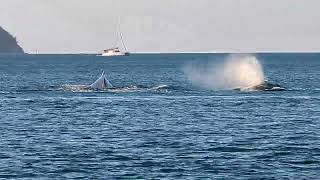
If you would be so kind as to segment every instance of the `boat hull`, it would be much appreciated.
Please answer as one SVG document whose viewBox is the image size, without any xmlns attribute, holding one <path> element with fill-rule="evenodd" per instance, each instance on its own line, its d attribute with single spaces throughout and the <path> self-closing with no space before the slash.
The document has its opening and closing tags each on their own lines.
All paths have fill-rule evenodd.
<svg viewBox="0 0 320 180">
<path fill-rule="evenodd" d="M 131 53 L 125 52 L 110 52 L 112 53 L 109 52 L 107 53 L 102 53 L 101 56 L 127 56 Z"/>
</svg>

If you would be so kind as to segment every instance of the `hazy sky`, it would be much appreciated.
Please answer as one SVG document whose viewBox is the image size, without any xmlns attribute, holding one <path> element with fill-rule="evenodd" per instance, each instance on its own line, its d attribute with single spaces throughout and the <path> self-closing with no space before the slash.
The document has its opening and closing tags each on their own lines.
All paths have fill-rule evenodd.
<svg viewBox="0 0 320 180">
<path fill-rule="evenodd" d="M 0 25 L 16 36 L 26 51 L 31 53 L 37 50 L 41 53 L 61 53 L 98 52 L 113 45 L 116 40 L 118 18 L 121 17 L 121 28 L 126 44 L 131 52 L 204 52 L 227 51 L 242 51 L 246 52 L 259 51 L 320 51 L 320 0 L 0 0 Z"/>
</svg>

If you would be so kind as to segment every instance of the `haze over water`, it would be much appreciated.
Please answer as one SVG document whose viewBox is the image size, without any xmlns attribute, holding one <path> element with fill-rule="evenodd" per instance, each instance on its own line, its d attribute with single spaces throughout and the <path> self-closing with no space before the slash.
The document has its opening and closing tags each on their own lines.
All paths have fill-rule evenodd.
<svg viewBox="0 0 320 180">
<path fill-rule="evenodd" d="M 258 54 L 249 56 L 249 59 L 231 59 L 229 54 L 173 54 L 151 55 L 139 54 L 126 57 L 99 57 L 95 55 L 0 55 L 0 178 L 26 178 L 35 179 L 54 178 L 63 179 L 70 178 L 107 179 L 186 179 L 190 178 L 253 179 L 316 179 L 320 174 L 320 83 L 320 54 Z M 245 92 L 229 90 L 231 88 L 215 88 L 217 76 L 225 74 L 215 70 L 217 63 L 233 74 L 229 78 L 248 77 L 243 72 L 250 68 L 249 83 L 266 79 L 285 87 L 286 91 L 277 92 L 251 91 Z M 68 87 L 75 85 L 89 85 L 97 79 L 104 69 L 111 83 L 118 88 L 104 91 L 80 91 Z M 212 76 L 198 85 L 199 76 Z M 190 65 L 194 65 L 192 71 L 185 71 Z M 244 67 L 244 71 L 238 71 L 237 67 Z M 201 67 L 206 67 L 203 74 Z"/>
</svg>

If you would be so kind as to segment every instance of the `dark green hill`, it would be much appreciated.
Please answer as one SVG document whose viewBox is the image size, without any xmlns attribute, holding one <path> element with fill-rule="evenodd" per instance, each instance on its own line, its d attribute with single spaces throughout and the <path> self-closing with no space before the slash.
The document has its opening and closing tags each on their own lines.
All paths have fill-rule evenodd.
<svg viewBox="0 0 320 180">
<path fill-rule="evenodd" d="M 19 46 L 15 37 L 14 37 L 1 27 L 0 28 L 0 53 L 24 53 L 24 50 Z"/>
</svg>

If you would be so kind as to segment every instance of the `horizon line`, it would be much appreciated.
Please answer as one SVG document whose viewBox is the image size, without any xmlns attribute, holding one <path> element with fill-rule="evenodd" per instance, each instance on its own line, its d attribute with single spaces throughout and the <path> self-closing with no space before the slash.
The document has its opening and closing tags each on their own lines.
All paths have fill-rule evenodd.
<svg viewBox="0 0 320 180">
<path fill-rule="evenodd" d="M 197 51 L 191 52 L 193 51 L 170 52 L 142 52 L 144 51 L 138 52 L 130 52 L 130 54 L 254 54 L 271 53 L 269 54 L 276 53 L 303 53 L 307 54 L 316 53 L 320 53 L 320 50 L 316 50 L 318 51 L 251 51 L 253 52 L 245 51 L 211 51 L 205 52 Z M 50 54 L 57 55 L 70 54 L 70 55 L 74 54 L 75 55 L 77 54 L 98 55 L 102 53 L 92 52 L 42 52 L 44 53 L 38 52 L 37 53 L 31 52 L 32 53 L 27 52 L 24 54 L 37 55 L 37 54 L 42 55 Z"/>
</svg>

